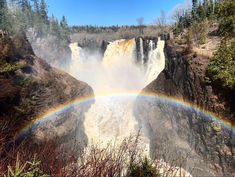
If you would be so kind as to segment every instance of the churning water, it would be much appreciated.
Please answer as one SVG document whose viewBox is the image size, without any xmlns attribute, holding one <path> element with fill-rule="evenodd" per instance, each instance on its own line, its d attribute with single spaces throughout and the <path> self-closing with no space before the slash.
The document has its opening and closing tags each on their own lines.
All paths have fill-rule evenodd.
<svg viewBox="0 0 235 177">
<path fill-rule="evenodd" d="M 143 43 L 143 39 L 140 38 L 140 46 L 141 62 L 136 62 L 137 58 L 137 54 L 136 39 L 122 39 L 110 42 L 104 54 L 104 58 L 100 60 L 98 56 L 90 55 L 75 43 L 69 44 L 72 52 L 72 61 L 69 73 L 78 79 L 88 83 L 94 90 L 96 101 L 85 115 L 85 123 L 84 121 L 85 132 L 88 138 L 89 143 L 98 143 L 105 146 L 109 143 L 112 142 L 118 143 L 128 136 L 139 134 L 140 143 L 143 149 L 149 152 L 149 138 L 138 123 L 133 113 L 133 105 L 136 97 L 126 98 L 121 98 L 112 95 L 116 95 L 133 92 L 137 93 L 152 81 L 157 78 L 158 74 L 165 68 L 165 59 L 163 50 L 164 48 L 164 41 L 159 39 L 157 45 L 150 39 L 148 49 L 148 60 L 144 64 Z M 98 97 L 104 95 L 110 95 L 110 96 L 100 98 Z"/>
</svg>

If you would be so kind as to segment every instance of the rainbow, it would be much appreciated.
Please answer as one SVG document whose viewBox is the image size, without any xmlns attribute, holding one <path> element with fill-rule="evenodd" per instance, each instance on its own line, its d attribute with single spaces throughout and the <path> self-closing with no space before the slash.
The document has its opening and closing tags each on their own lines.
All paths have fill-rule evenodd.
<svg viewBox="0 0 235 177">
<path fill-rule="evenodd" d="M 185 102 L 185 101 L 179 98 L 167 96 L 162 94 L 150 93 L 145 93 L 141 92 L 141 93 L 135 91 L 132 91 L 128 92 L 122 92 L 106 94 L 101 94 L 95 97 L 91 96 L 82 97 L 65 103 L 58 106 L 50 109 L 45 112 L 34 119 L 31 123 L 26 125 L 23 127 L 18 131 L 16 136 L 19 136 L 26 133 L 29 130 L 38 125 L 48 121 L 54 118 L 55 116 L 67 111 L 72 108 L 77 108 L 85 105 L 89 105 L 95 102 L 95 100 L 109 98 L 109 99 L 116 98 L 135 98 L 148 100 L 149 99 L 156 99 L 162 102 L 169 104 L 173 106 L 181 106 L 187 109 L 192 109 L 198 112 L 202 113 L 213 122 L 231 130 L 235 133 L 235 125 L 227 119 L 201 108 L 196 105 L 189 102 Z"/>
</svg>

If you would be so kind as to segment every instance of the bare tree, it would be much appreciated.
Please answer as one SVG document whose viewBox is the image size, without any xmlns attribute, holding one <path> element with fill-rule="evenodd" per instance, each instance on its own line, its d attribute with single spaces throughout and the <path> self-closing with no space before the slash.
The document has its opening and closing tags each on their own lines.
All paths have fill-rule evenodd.
<svg viewBox="0 0 235 177">
<path fill-rule="evenodd" d="M 172 18 L 175 22 L 179 22 L 181 16 L 183 15 L 184 9 L 182 6 L 178 6 L 174 8 L 172 14 Z"/>
<path fill-rule="evenodd" d="M 165 30 L 166 22 L 166 16 L 164 11 L 162 10 L 160 15 L 157 19 L 157 25 L 160 29 L 160 31 L 162 34 Z"/>
<path fill-rule="evenodd" d="M 142 17 L 138 18 L 137 17 L 137 22 L 139 26 L 143 25 L 144 23 L 144 18 Z"/>
<path fill-rule="evenodd" d="M 137 22 L 139 29 L 140 34 L 142 35 L 143 34 L 144 24 L 144 18 L 142 17 L 138 18 L 137 17 Z"/>
</svg>

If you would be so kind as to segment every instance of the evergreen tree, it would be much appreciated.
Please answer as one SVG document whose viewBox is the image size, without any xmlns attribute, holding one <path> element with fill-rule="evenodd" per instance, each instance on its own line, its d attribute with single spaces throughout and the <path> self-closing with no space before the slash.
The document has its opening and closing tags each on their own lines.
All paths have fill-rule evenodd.
<svg viewBox="0 0 235 177">
<path fill-rule="evenodd" d="M 23 12 L 24 11 L 25 11 L 31 8 L 30 2 L 27 0 L 22 0 L 19 2 Z"/>
<path fill-rule="evenodd" d="M 207 17 L 210 19 L 215 18 L 213 17 L 214 15 L 214 4 L 213 0 L 206 0 L 204 4 L 205 12 Z"/>
<path fill-rule="evenodd" d="M 34 11 L 33 16 L 33 25 L 34 29 L 38 32 L 38 35 L 41 35 L 43 32 L 43 28 L 44 30 L 43 26 L 43 22 L 40 14 L 40 9 L 38 0 L 33 0 Z"/>
<path fill-rule="evenodd" d="M 196 11 L 196 10 L 198 6 L 198 0 L 192 0 L 192 10 L 195 11 Z"/>
<path fill-rule="evenodd" d="M 62 38 L 60 38 L 62 45 L 67 45 L 69 42 L 69 27 L 67 23 L 67 21 L 65 17 L 66 16 L 63 16 L 61 21 L 60 22 L 60 37 Z M 94 32 L 94 29 L 91 30 Z"/>
<path fill-rule="evenodd" d="M 53 14 L 52 17 L 50 19 L 50 32 L 51 34 L 56 36 L 59 37 L 60 37 L 60 28 L 59 24 L 57 20 L 54 16 Z"/>
<path fill-rule="evenodd" d="M 64 17 L 66 16 L 63 16 L 61 21 L 60 24 L 62 28 L 67 30 L 68 29 L 69 29 L 66 18 Z"/>
<path fill-rule="evenodd" d="M 44 24 L 49 24 L 47 12 L 47 6 L 45 2 L 45 0 L 41 0 L 40 7 L 40 12 L 41 18 Z"/>
<path fill-rule="evenodd" d="M 233 90 L 234 93 L 235 89 L 235 44 L 234 40 L 230 45 L 225 39 L 222 39 L 220 46 L 211 59 L 209 65 L 208 64 L 206 75 L 209 77 L 213 84 L 217 86 L 217 87 L 221 87 L 227 89 Z"/>
<path fill-rule="evenodd" d="M 21 10 L 20 14 L 21 12 L 21 18 L 24 30 L 28 28 L 28 27 L 32 27 L 33 25 L 33 13 L 31 5 L 29 1 L 30 0 L 21 0 L 20 4 L 22 12 Z"/>
<path fill-rule="evenodd" d="M 9 30 L 9 21 L 7 17 L 8 17 L 7 3 L 6 0 L 0 0 L 0 29 L 5 30 Z"/>
<path fill-rule="evenodd" d="M 205 11 L 206 7 L 204 6 L 200 3 L 197 8 L 196 12 L 197 20 L 196 18 L 197 22 L 199 22 L 203 21 L 206 17 L 206 9 Z"/>
<path fill-rule="evenodd" d="M 33 1 L 34 11 L 35 13 L 40 14 L 40 11 L 39 4 L 38 0 L 31 0 Z"/>
<path fill-rule="evenodd" d="M 234 0 L 222 0 L 219 6 L 218 19 L 219 17 L 219 31 L 220 35 L 225 36 L 229 36 L 235 34 L 235 5 Z"/>
<path fill-rule="evenodd" d="M 198 20 L 197 11 L 198 5 L 198 1 L 196 0 L 192 0 L 192 16 L 193 20 Z"/>
</svg>

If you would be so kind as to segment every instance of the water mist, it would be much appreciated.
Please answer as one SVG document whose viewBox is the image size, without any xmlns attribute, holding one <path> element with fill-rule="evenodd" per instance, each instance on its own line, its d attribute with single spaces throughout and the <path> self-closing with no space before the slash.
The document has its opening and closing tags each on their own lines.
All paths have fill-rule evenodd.
<svg viewBox="0 0 235 177">
<path fill-rule="evenodd" d="M 157 49 L 155 46 L 156 44 L 152 41 L 149 42 L 149 55 L 144 67 L 143 54 L 143 39 L 140 39 L 140 51 L 142 55 L 141 58 L 142 62 L 136 64 L 136 39 L 121 40 L 110 42 L 105 52 L 103 59 L 85 52 L 77 43 L 69 44 L 72 52 L 72 61 L 69 73 L 78 79 L 88 83 L 93 88 L 95 95 L 95 102 L 85 116 L 85 123 L 84 121 L 85 132 L 88 138 L 89 144 L 98 143 L 102 146 L 107 146 L 108 143 L 112 142 L 116 143 L 120 142 L 125 138 L 139 133 L 140 137 L 140 143 L 143 149 L 149 152 L 149 139 L 143 128 L 138 123 L 133 113 L 133 106 L 136 96 L 116 96 L 119 95 L 129 95 L 127 93 L 137 93 L 136 95 L 148 84 L 152 81 L 157 78 L 158 74 L 165 68 L 165 59 L 163 50 L 164 46 L 164 41 L 158 40 Z"/>
</svg>

